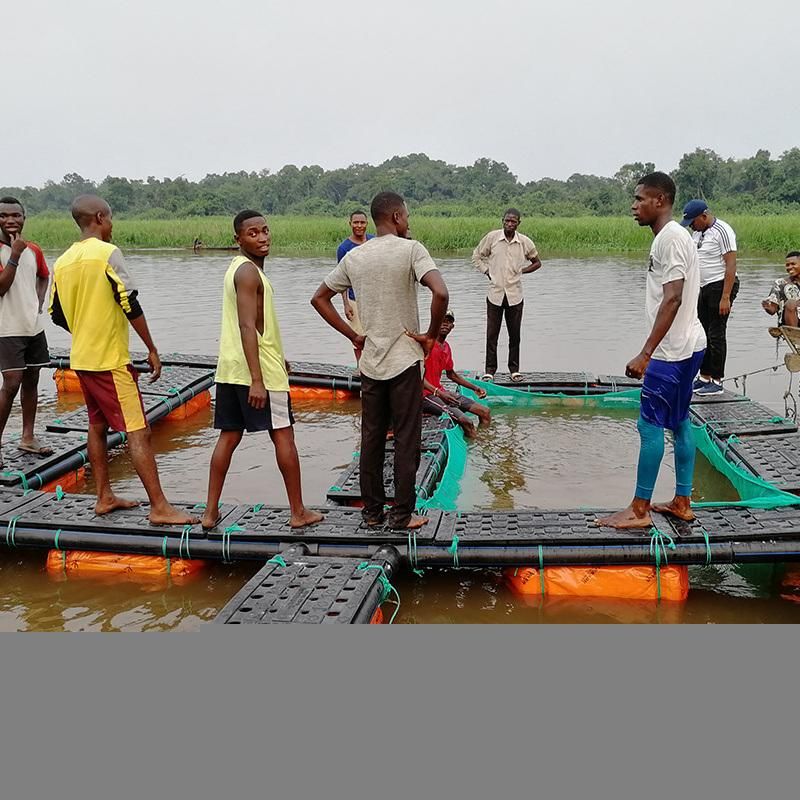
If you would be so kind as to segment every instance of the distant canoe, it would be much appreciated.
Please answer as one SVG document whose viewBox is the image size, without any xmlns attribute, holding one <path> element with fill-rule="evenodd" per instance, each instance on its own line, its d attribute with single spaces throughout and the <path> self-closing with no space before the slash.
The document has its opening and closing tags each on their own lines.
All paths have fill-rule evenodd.
<svg viewBox="0 0 800 800">
<path fill-rule="evenodd" d="M 198 245 L 187 248 L 196 251 L 200 250 L 219 251 L 234 251 L 239 250 L 239 246 L 230 246 L 218 247 L 202 245 Z"/>
</svg>

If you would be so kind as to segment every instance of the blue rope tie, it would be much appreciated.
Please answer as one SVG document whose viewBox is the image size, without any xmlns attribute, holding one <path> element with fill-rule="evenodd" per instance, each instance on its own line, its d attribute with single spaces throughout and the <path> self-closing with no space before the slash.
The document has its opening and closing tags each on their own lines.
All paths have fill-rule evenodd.
<svg viewBox="0 0 800 800">
<path fill-rule="evenodd" d="M 279 554 L 277 554 L 270 558 L 266 563 L 272 563 L 283 568 L 287 568 L 287 564 L 283 557 Z"/>
<path fill-rule="evenodd" d="M 398 591 L 391 583 L 386 575 L 383 565 L 366 562 L 363 562 L 355 568 L 359 571 L 370 569 L 376 569 L 380 571 L 379 578 L 382 589 L 382 596 L 380 602 L 382 605 L 393 593 L 396 598 L 393 602 L 396 607 L 389 621 L 389 625 L 393 623 L 399 611 L 400 605 L 400 596 Z"/>
<path fill-rule="evenodd" d="M 458 546 L 459 541 L 459 537 L 454 534 L 451 545 L 448 552 L 450 552 L 453 557 L 453 565 L 456 569 L 459 567 Z"/>
<path fill-rule="evenodd" d="M 650 528 L 650 555 L 654 556 L 656 569 L 657 585 L 657 600 L 660 601 L 661 597 L 661 579 L 660 572 L 663 552 L 663 563 L 668 566 L 668 558 L 667 549 L 676 550 L 676 546 L 672 537 L 659 531 L 656 527 Z"/>
<path fill-rule="evenodd" d="M 190 534 L 192 529 L 192 525 L 184 525 L 179 543 L 179 558 L 183 558 L 183 546 L 185 540 L 186 552 L 186 558 L 189 559 L 191 558 L 189 546 Z"/>
<path fill-rule="evenodd" d="M 16 547 L 15 536 L 17 521 L 21 518 L 21 514 L 11 518 L 7 524 L 6 537 L 6 546 L 10 548 Z"/>
</svg>

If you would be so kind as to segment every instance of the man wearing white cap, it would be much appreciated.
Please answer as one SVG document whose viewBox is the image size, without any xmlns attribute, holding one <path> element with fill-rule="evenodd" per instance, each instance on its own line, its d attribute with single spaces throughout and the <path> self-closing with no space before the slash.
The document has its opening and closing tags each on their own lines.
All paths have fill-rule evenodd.
<svg viewBox="0 0 800 800">
<path fill-rule="evenodd" d="M 707 350 L 693 391 L 699 395 L 713 395 L 723 393 L 722 381 L 727 353 L 726 331 L 729 314 L 739 289 L 739 282 L 736 271 L 736 236 L 730 225 L 712 215 L 705 200 L 695 199 L 686 204 L 681 224 L 690 228 L 698 250 L 701 286 L 698 304 L 698 315 L 707 337 Z"/>
</svg>

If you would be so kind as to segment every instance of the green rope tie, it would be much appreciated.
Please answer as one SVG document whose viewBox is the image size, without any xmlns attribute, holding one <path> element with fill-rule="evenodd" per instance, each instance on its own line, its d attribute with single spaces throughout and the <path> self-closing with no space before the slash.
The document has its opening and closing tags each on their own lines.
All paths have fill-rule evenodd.
<svg viewBox="0 0 800 800">
<path fill-rule="evenodd" d="M 731 444 L 740 443 L 739 437 L 732 433 L 727 439 L 725 445 L 723 449 L 723 457 L 727 457 L 727 453 L 729 448 Z"/>
<path fill-rule="evenodd" d="M 266 563 L 272 563 L 283 568 L 287 568 L 287 564 L 283 557 L 279 554 L 277 554 L 270 558 Z"/>
<path fill-rule="evenodd" d="M 702 528 L 700 528 L 700 532 L 703 536 L 705 541 L 706 551 L 706 566 L 711 565 L 712 560 L 712 556 L 710 543 L 708 533 Z"/>
<path fill-rule="evenodd" d="M 252 512 L 256 514 L 260 512 L 264 505 L 263 503 L 258 503 L 254 505 L 253 504 Z"/>
<path fill-rule="evenodd" d="M 78 455 L 80 455 L 82 462 L 81 466 L 85 466 L 87 462 L 87 454 L 82 450 L 80 451 L 79 451 Z"/>
<path fill-rule="evenodd" d="M 459 537 L 454 534 L 451 545 L 448 552 L 450 552 L 453 557 L 453 566 L 457 569 L 459 566 L 458 547 Z"/>
<path fill-rule="evenodd" d="M 544 599 L 546 594 L 545 583 L 544 562 L 543 555 L 543 548 L 541 544 L 538 547 L 539 573 L 541 594 Z"/>
<path fill-rule="evenodd" d="M 11 470 L 7 471 L 0 472 L 0 475 L 4 477 L 15 477 L 19 478 L 23 488 L 26 492 L 29 488 L 26 474 L 19 470 Z"/>
<path fill-rule="evenodd" d="M 385 572 L 383 565 L 366 562 L 363 562 L 356 567 L 357 571 L 361 571 L 371 569 L 375 569 L 379 570 L 379 574 L 378 578 L 382 588 L 382 594 L 380 604 L 382 604 L 388 600 L 393 593 L 396 599 L 392 601 L 395 605 L 395 609 L 389 621 L 389 625 L 393 623 L 399 611 L 400 605 L 400 595 L 396 588 L 392 585 Z"/>
<path fill-rule="evenodd" d="M 16 525 L 21 516 L 20 514 L 11 518 L 7 524 L 6 537 L 6 546 L 10 548 L 16 547 L 15 539 Z"/>
<path fill-rule="evenodd" d="M 222 555 L 224 563 L 231 563 L 230 553 L 231 543 L 231 533 L 244 531 L 246 529 L 236 523 L 224 529 L 222 539 Z"/>
<path fill-rule="evenodd" d="M 31 481 L 38 481 L 38 488 L 41 488 L 44 484 L 44 482 L 40 474 L 37 471 L 31 479 Z"/>
<path fill-rule="evenodd" d="M 424 571 L 418 568 L 418 562 L 416 529 L 409 528 L 407 533 L 408 545 L 408 552 L 409 562 L 415 575 L 420 577 L 424 575 Z"/>
<path fill-rule="evenodd" d="M 663 553 L 663 563 L 668 566 L 668 558 L 667 549 L 676 550 L 676 546 L 671 536 L 660 532 L 656 527 L 650 528 L 650 555 L 654 557 L 655 561 L 657 582 L 657 600 L 660 601 L 661 597 L 661 579 L 660 572 Z"/>
<path fill-rule="evenodd" d="M 166 558 L 167 556 L 167 547 L 168 537 L 164 535 L 162 542 L 162 556 Z"/>
<path fill-rule="evenodd" d="M 342 487 L 338 486 L 339 485 L 334 485 L 329 488 L 328 492 L 331 493 L 338 493 L 343 491 Z"/>
<path fill-rule="evenodd" d="M 54 548 L 58 551 L 62 550 L 61 549 L 59 543 L 60 534 L 62 533 L 61 529 L 59 529 L 55 531 L 54 542 Z"/>
<path fill-rule="evenodd" d="M 65 493 L 61 485 L 57 485 L 56 488 L 55 493 L 56 499 L 57 501 L 61 501 L 64 497 Z"/>
<path fill-rule="evenodd" d="M 179 543 L 179 558 L 183 558 L 183 546 L 185 540 L 186 552 L 186 558 L 189 559 L 191 558 L 189 546 L 190 534 L 192 529 L 192 525 L 184 525 Z"/>
</svg>

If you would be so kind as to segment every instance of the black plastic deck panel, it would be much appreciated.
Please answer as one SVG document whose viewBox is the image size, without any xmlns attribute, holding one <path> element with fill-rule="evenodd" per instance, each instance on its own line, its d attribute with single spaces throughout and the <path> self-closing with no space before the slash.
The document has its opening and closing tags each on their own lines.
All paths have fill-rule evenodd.
<svg viewBox="0 0 800 800">
<path fill-rule="evenodd" d="M 354 381 L 356 389 L 360 386 L 360 376 L 356 375 L 354 367 L 314 362 L 290 361 L 291 371 L 291 376 L 317 377 L 324 378 L 332 377 L 346 380 L 350 379 Z"/>
<path fill-rule="evenodd" d="M 207 534 L 210 541 L 229 537 L 233 540 L 256 542 L 308 541 L 337 543 L 350 542 L 372 545 L 382 543 L 401 544 L 407 541 L 407 531 L 394 531 L 385 526 L 369 527 L 363 522 L 360 508 L 333 506 L 319 509 L 325 517 L 321 523 L 298 530 L 291 529 L 289 525 L 290 514 L 288 508 L 257 506 L 240 506 L 238 512 L 234 513 Z M 443 512 L 430 511 L 428 524 L 419 529 L 416 536 L 420 540 L 433 540 Z"/>
<path fill-rule="evenodd" d="M 54 493 L 35 493 L 31 502 L 21 507 L 17 513 L 21 517 L 16 524 L 21 527 L 89 531 L 110 531 L 122 534 L 137 534 L 145 536 L 183 535 L 183 526 L 154 526 L 148 521 L 149 506 L 145 500 L 136 508 L 118 510 L 108 515 L 98 516 L 94 513 L 96 498 L 89 495 L 65 494 L 60 499 Z M 199 517 L 203 512 L 200 507 L 186 503 L 174 503 L 175 506 Z M 186 532 L 190 538 L 205 538 L 205 533 L 199 523 Z M 227 517 L 238 510 L 238 506 L 223 504 L 219 510 L 224 522 Z"/>
<path fill-rule="evenodd" d="M 754 474 L 786 492 L 800 494 L 800 433 L 748 436 L 738 441 L 733 441 L 726 445 L 726 452 L 729 459 L 735 462 L 740 462 Z"/>
<path fill-rule="evenodd" d="M 701 529 L 707 533 L 711 541 L 720 540 L 731 540 L 797 538 L 800 527 L 800 505 L 774 509 L 758 509 L 742 507 L 727 507 L 723 506 L 695 509 L 696 520 L 692 522 L 685 522 L 672 517 L 665 517 L 676 540 L 698 539 L 704 540 Z"/>
<path fill-rule="evenodd" d="M 327 498 L 338 502 L 356 500 L 361 499 L 359 462 L 355 459 L 337 479 L 327 493 Z M 443 470 L 447 455 L 441 450 L 435 453 L 429 452 L 422 453 L 419 467 L 416 474 L 416 486 L 424 490 L 426 496 L 430 496 L 434 486 Z M 394 480 L 394 450 L 387 450 L 384 465 L 383 475 L 385 491 L 387 500 L 393 500 L 395 491 Z"/>
<path fill-rule="evenodd" d="M 291 557 L 286 555 L 285 567 L 276 560 L 268 562 L 221 610 L 214 621 L 230 625 L 295 623 L 318 624 L 367 624 L 380 605 L 383 595 L 380 568 L 366 568 L 363 559 L 345 558 L 322 558 L 310 556 Z"/>
<path fill-rule="evenodd" d="M 86 448 L 87 443 L 85 434 L 75 433 L 55 433 L 38 430 L 37 435 L 38 442 L 53 449 L 53 455 L 41 456 L 23 451 L 18 449 L 19 434 L 6 436 L 3 441 L 3 457 L 4 465 L 0 473 L 0 485 L 10 486 L 22 483 L 23 485 L 34 476 L 55 465 L 60 461 Z"/>
<path fill-rule="evenodd" d="M 722 393 L 711 395 L 699 395 L 693 392 L 691 403 L 693 405 L 738 402 L 750 400 L 747 396 L 731 391 L 725 388 Z"/>
<path fill-rule="evenodd" d="M 731 435 L 789 433 L 797 431 L 797 425 L 794 421 L 782 418 L 769 408 L 753 401 L 746 402 L 700 403 L 691 408 L 691 415 L 695 424 L 708 424 L 711 433 L 724 439 Z"/>
</svg>

